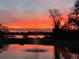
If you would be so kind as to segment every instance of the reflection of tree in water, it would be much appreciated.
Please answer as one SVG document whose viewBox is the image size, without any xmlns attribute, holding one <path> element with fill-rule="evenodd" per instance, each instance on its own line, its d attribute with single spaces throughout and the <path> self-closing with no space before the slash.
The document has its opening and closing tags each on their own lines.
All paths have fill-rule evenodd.
<svg viewBox="0 0 79 59">
<path fill-rule="evenodd" d="M 10 32 L 6 29 L 9 27 L 3 26 L 1 23 L 0 25 L 0 53 L 6 50 L 7 50 L 8 46 L 8 44 L 4 44 L 4 39 L 5 35 L 2 33 L 6 32 Z"/>
<path fill-rule="evenodd" d="M 57 47 L 57 50 L 59 59 L 79 59 L 79 50 L 72 48 L 74 49 L 69 48 Z"/>
</svg>

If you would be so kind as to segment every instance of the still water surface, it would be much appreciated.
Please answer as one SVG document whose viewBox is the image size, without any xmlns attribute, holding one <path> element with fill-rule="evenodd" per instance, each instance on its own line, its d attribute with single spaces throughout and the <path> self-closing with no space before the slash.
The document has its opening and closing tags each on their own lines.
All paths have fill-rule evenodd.
<svg viewBox="0 0 79 59">
<path fill-rule="evenodd" d="M 12 44 L 10 45 L 9 45 L 7 50 L 6 50 L 1 53 L 0 54 L 0 59 L 54 59 L 54 46 L 50 46 L 38 45 L 22 45 L 16 44 Z M 48 50 L 45 52 L 31 52 L 25 51 L 30 49 L 39 49 Z"/>
</svg>

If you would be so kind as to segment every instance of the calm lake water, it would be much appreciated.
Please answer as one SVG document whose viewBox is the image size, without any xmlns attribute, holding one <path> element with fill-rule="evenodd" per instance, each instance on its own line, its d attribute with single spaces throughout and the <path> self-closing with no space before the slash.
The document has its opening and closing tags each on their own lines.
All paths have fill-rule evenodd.
<svg viewBox="0 0 79 59">
<path fill-rule="evenodd" d="M 4 51 L 0 53 L 0 59 L 54 59 L 54 46 L 50 46 L 38 45 L 22 45 L 16 44 L 12 44 L 8 46 L 7 50 Z M 48 50 L 45 52 L 33 52 L 25 51 L 30 49 L 39 49 Z"/>
</svg>

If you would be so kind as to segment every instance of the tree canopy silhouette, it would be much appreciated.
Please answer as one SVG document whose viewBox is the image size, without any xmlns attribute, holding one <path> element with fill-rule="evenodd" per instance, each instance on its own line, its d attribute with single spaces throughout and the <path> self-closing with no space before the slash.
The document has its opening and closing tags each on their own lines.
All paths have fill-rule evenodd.
<svg viewBox="0 0 79 59">
<path fill-rule="evenodd" d="M 79 28 L 79 0 L 76 0 L 74 4 L 74 7 L 72 11 L 71 9 L 71 12 L 68 16 L 68 20 L 67 24 L 64 24 L 69 28 L 67 29 L 71 29 L 78 30 Z"/>
<path fill-rule="evenodd" d="M 78 15 L 79 15 L 79 0 L 77 0 L 75 3 L 74 8 L 75 8 L 74 12 Z"/>
</svg>

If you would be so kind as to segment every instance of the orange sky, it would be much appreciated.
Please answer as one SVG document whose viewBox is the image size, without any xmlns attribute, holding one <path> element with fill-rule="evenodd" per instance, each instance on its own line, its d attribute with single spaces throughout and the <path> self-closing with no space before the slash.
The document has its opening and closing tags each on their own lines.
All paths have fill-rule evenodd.
<svg viewBox="0 0 79 59">
<path fill-rule="evenodd" d="M 51 21 L 49 20 L 30 20 L 22 21 L 22 23 L 20 19 L 19 21 L 11 24 L 8 24 L 8 27 L 15 28 L 51 28 L 52 26 Z"/>
<path fill-rule="evenodd" d="M 14 28 L 52 28 L 52 21 L 50 17 L 48 16 L 50 15 L 48 15 L 42 14 L 44 15 L 39 15 L 36 17 L 35 18 L 36 15 L 32 18 L 23 17 L 25 18 L 21 17 L 16 18 L 16 20 L 10 23 L 9 21 L 8 24 L 5 24 L 9 27 Z M 32 17 L 31 15 L 30 17 Z M 22 13 L 22 15 L 23 15 L 23 14 Z"/>
<path fill-rule="evenodd" d="M 49 17 L 50 14 L 49 13 L 40 14 L 36 17 L 36 15 L 35 16 L 34 15 L 33 16 L 32 15 L 30 17 L 33 17 L 34 18 L 22 17 L 21 15 L 25 15 L 25 14 L 20 14 L 19 17 L 16 18 L 15 20 L 12 20 L 10 21 L 11 20 L 7 21 L 7 24 L 6 25 L 11 28 L 53 28 L 53 25 L 54 24 L 53 21 L 51 17 Z M 61 23 L 64 22 L 66 19 L 65 15 L 63 16 L 63 19 L 61 19 Z M 64 12 L 66 14 L 67 12 Z M 16 14 L 17 15 L 17 14 Z M 26 14 L 27 15 L 27 14 Z M 20 16 L 21 16 L 21 17 Z"/>
<path fill-rule="evenodd" d="M 65 14 L 70 13 L 68 12 L 73 5 L 74 1 L 75 0 L 41 0 L 43 1 L 39 0 L 12 0 L 8 1 L 10 0 L 2 1 L 4 0 L 0 1 L 0 23 L 7 25 L 8 27 L 15 28 L 53 28 L 52 23 L 53 25 L 53 23 L 50 17 L 49 18 L 50 15 L 48 11 L 49 9 L 54 8 L 52 9 L 57 8 L 59 9 L 59 10 Z"/>
</svg>

